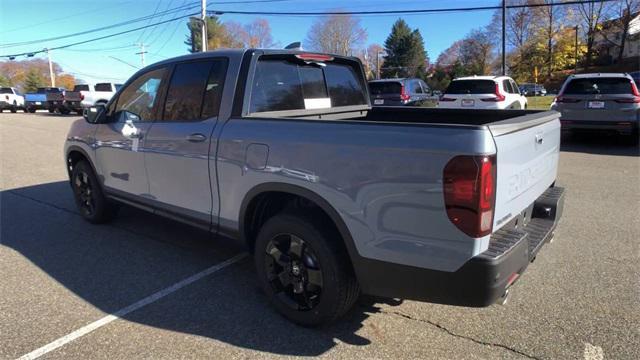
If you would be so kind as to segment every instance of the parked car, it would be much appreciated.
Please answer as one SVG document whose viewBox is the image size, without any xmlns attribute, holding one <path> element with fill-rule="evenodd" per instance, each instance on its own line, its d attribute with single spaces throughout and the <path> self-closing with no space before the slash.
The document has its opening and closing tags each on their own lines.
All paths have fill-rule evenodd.
<svg viewBox="0 0 640 360">
<path fill-rule="evenodd" d="M 547 91 L 544 87 L 543 85 L 530 83 L 523 83 L 522 85 L 521 83 L 519 88 L 522 95 L 527 96 L 545 96 L 547 95 Z"/>
<path fill-rule="evenodd" d="M 4 111 L 5 109 L 9 109 L 12 113 L 16 113 L 18 109 L 25 109 L 24 104 L 24 97 L 16 88 L 10 87 L 0 87 L 0 112 Z"/>
<path fill-rule="evenodd" d="M 563 189 L 555 186 L 559 154 L 560 126 L 557 111 L 472 111 L 403 107 L 372 107 L 362 64 L 355 58 L 287 50 L 227 49 L 187 55 L 159 62 L 137 72 L 106 106 L 100 105 L 86 109 L 85 118 L 72 123 L 64 148 L 67 169 L 79 214 L 92 224 L 112 220 L 121 202 L 200 227 L 247 247 L 254 257 L 259 283 L 273 306 L 288 319 L 303 325 L 316 325 L 333 321 L 351 308 L 360 293 L 467 306 L 487 306 L 503 299 L 545 243 L 551 239 L 563 209 Z"/>
<path fill-rule="evenodd" d="M 527 101 L 526 97 L 520 94 L 519 88 L 515 81 L 509 77 L 505 76 L 473 76 L 469 77 L 456 78 L 451 82 L 438 101 L 438 108 L 458 109 L 462 108 L 475 109 L 527 109 Z"/>
<path fill-rule="evenodd" d="M 436 97 L 440 97 L 442 95 L 442 91 L 438 90 L 433 90 L 432 92 L 432 96 Z"/>
<path fill-rule="evenodd" d="M 54 112 L 55 108 L 50 107 L 47 98 L 47 93 L 54 93 L 61 92 L 65 89 L 54 87 L 42 87 L 37 89 L 36 93 L 29 93 L 25 94 L 25 102 L 28 112 L 33 113 L 37 110 L 46 109 L 50 112 Z"/>
<path fill-rule="evenodd" d="M 612 131 L 632 136 L 638 141 L 640 129 L 640 93 L 636 84 L 630 75 L 621 73 L 595 73 L 587 74 L 572 75 L 567 78 L 558 95 L 552 104 L 551 109 L 561 113 L 562 130 L 579 130 Z"/>
<path fill-rule="evenodd" d="M 75 86 L 73 91 L 66 92 L 65 95 L 64 106 L 70 111 L 74 111 L 81 115 L 83 109 L 99 104 L 106 104 L 116 92 L 118 89 L 120 84 L 108 83 L 96 83 L 95 85 L 85 84 L 80 84 Z"/>
<path fill-rule="evenodd" d="M 421 104 L 430 97 L 430 90 L 427 84 L 420 79 L 414 78 L 396 78 L 394 79 L 386 79 L 369 81 L 369 85 L 371 101 L 374 106 L 417 106 Z"/>
</svg>

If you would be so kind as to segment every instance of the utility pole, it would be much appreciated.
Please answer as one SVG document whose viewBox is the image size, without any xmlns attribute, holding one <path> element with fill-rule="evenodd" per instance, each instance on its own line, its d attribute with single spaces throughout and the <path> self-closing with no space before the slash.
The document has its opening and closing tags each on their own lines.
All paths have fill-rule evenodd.
<svg viewBox="0 0 640 360">
<path fill-rule="evenodd" d="M 43 49 L 46 51 L 48 59 L 50 76 L 51 82 L 51 87 L 55 87 L 55 75 L 53 71 L 53 67 L 51 59 L 50 52 L 48 48 Z"/>
<path fill-rule="evenodd" d="M 145 56 L 144 54 L 148 52 L 145 49 L 145 44 L 141 42 L 142 43 L 134 44 L 140 47 L 140 52 L 138 52 L 135 54 L 141 55 L 141 61 L 142 67 L 145 67 Z"/>
<path fill-rule="evenodd" d="M 501 54 L 502 60 L 502 76 L 506 75 L 506 0 L 503 0 L 502 3 L 502 50 Z"/>
<path fill-rule="evenodd" d="M 202 0 L 201 5 L 201 36 L 202 42 L 201 40 L 202 46 L 201 44 L 202 52 L 208 51 L 207 50 L 207 38 L 206 17 L 206 0 Z"/>
<path fill-rule="evenodd" d="M 376 51 L 376 79 L 380 79 L 380 69 L 379 58 L 380 52 L 378 51 Z"/>
</svg>

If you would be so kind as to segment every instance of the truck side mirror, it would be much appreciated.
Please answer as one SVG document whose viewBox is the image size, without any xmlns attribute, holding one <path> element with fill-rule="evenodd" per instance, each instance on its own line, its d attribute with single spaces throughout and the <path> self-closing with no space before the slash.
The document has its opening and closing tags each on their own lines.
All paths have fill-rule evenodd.
<svg viewBox="0 0 640 360">
<path fill-rule="evenodd" d="M 89 123 L 95 124 L 99 123 L 104 120 L 105 115 L 106 111 L 106 108 L 104 104 L 98 104 L 83 110 L 83 115 L 84 119 Z"/>
</svg>

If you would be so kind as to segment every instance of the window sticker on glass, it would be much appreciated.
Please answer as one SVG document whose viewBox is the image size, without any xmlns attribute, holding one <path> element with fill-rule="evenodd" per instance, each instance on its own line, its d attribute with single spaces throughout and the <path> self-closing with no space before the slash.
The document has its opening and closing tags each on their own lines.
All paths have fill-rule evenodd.
<svg viewBox="0 0 640 360">
<path fill-rule="evenodd" d="M 331 99 L 329 98 L 324 98 L 306 99 L 305 97 L 304 101 L 305 109 L 316 109 L 331 108 Z"/>
</svg>

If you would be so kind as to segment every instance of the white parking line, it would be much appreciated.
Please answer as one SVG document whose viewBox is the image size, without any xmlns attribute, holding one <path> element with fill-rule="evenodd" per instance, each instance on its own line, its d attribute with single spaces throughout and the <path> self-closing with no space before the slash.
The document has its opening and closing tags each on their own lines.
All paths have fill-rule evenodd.
<svg viewBox="0 0 640 360">
<path fill-rule="evenodd" d="M 242 253 L 206 269 L 200 272 L 182 280 L 141 300 L 85 326 L 31 352 L 20 357 L 19 360 L 28 359 L 35 359 L 64 345 L 132 312 L 156 301 L 190 284 L 233 264 L 243 259 L 248 254 Z"/>
</svg>

